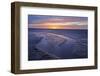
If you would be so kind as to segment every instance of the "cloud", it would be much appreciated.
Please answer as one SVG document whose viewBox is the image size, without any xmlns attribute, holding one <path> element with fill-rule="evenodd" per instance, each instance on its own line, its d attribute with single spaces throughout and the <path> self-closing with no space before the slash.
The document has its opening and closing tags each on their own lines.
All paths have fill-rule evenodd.
<svg viewBox="0 0 100 76">
<path fill-rule="evenodd" d="M 74 29 L 78 28 L 83 29 L 87 29 L 88 22 L 88 18 L 86 17 L 68 17 L 70 16 L 66 17 L 63 17 L 61 16 L 62 17 L 58 16 L 54 17 L 56 16 L 38 16 L 38 19 L 35 15 L 35 18 L 33 17 L 35 19 L 31 20 L 30 24 L 29 22 L 29 28 L 53 28 L 53 27 L 57 28 L 66 29 L 72 28 L 72 29 L 76 28 Z"/>
</svg>

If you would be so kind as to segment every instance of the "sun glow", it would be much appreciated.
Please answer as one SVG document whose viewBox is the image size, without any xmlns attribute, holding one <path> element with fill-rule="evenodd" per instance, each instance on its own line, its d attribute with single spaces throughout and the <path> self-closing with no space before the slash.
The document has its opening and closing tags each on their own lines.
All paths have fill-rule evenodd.
<svg viewBox="0 0 100 76">
<path fill-rule="evenodd" d="M 58 23 L 45 23 L 44 25 L 46 28 L 46 25 L 48 29 L 59 29 L 64 28 L 60 26 L 62 25 Z"/>
<path fill-rule="evenodd" d="M 50 26 L 47 28 L 52 29 L 61 29 L 59 27 L 55 26 Z"/>
</svg>

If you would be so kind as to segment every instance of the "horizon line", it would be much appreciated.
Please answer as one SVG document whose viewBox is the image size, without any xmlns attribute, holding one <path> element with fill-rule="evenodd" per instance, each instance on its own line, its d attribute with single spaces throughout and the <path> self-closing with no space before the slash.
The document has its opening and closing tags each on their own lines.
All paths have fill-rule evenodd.
<svg viewBox="0 0 100 76">
<path fill-rule="evenodd" d="M 44 29 L 50 30 L 48 29 L 53 30 L 60 30 L 59 28 L 55 29 L 45 28 L 27 28 L 30 29 L 43 29 L 46 30 Z M 77 30 L 88 30 L 88 28 L 80 28 Z M 62 31 L 64 29 L 65 30 L 69 30 L 63 27 Z M 77 29 L 75 28 L 69 28 L 70 31 L 72 29 Z"/>
</svg>

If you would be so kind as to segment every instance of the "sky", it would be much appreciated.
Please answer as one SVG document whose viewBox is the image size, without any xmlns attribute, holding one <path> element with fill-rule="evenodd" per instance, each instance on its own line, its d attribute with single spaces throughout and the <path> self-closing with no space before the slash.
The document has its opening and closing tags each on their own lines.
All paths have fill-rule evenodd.
<svg viewBox="0 0 100 76">
<path fill-rule="evenodd" d="M 43 15 L 28 15 L 28 28 L 32 28 L 45 29 L 87 29 L 88 25 L 88 17 L 81 17 L 67 16 L 57 16 Z"/>
</svg>

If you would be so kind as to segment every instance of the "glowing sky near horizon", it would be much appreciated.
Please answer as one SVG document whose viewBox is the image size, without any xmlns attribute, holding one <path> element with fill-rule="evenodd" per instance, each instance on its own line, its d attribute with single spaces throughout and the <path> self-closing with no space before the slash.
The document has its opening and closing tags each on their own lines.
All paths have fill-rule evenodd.
<svg viewBox="0 0 100 76">
<path fill-rule="evenodd" d="M 67 16 L 51 16 L 47 15 L 49 16 L 45 15 L 28 15 L 28 27 L 31 28 L 47 29 L 87 29 L 88 25 L 88 17 L 81 17 Z"/>
</svg>

